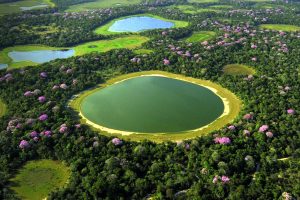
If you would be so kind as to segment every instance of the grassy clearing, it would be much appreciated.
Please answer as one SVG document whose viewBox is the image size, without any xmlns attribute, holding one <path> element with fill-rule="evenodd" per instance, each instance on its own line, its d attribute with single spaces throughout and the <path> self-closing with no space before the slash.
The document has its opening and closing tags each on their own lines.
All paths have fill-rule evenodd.
<svg viewBox="0 0 300 200">
<path fill-rule="evenodd" d="M 298 26 L 293 25 L 279 24 L 264 24 L 260 25 L 260 28 L 265 29 L 267 29 L 281 31 L 292 32 L 296 31 L 300 31 L 300 27 Z"/>
<path fill-rule="evenodd" d="M 109 40 L 102 40 L 90 42 L 79 45 L 69 48 L 60 48 L 38 45 L 27 45 L 10 47 L 6 48 L 0 52 L 0 63 L 7 64 L 9 68 L 19 68 L 27 66 L 34 66 L 39 64 L 34 62 L 28 61 L 14 62 L 8 55 L 9 52 L 14 51 L 25 51 L 48 50 L 56 50 L 69 49 L 73 48 L 75 51 L 75 56 L 79 56 L 93 52 L 105 52 L 113 49 L 124 48 L 133 49 L 140 46 L 145 42 L 146 42 L 150 39 L 143 36 L 135 35 L 124 37 Z"/>
<path fill-rule="evenodd" d="M 233 93 L 219 85 L 210 81 L 198 79 L 193 78 L 161 71 L 146 71 L 144 72 L 140 72 L 123 75 L 117 77 L 109 80 L 105 83 L 101 84 L 90 90 L 84 91 L 71 100 L 69 104 L 74 110 L 80 113 L 81 104 L 85 97 L 97 91 L 115 83 L 126 79 L 140 76 L 145 75 L 158 74 L 163 75 L 168 77 L 190 82 L 204 86 L 208 87 L 212 90 L 224 100 L 226 98 L 226 107 L 228 112 L 220 117 L 210 124 L 199 129 L 193 131 L 173 133 L 163 134 L 165 133 L 153 134 L 144 134 L 134 133 L 130 135 L 107 132 L 96 128 L 91 125 L 90 128 L 104 135 L 111 136 L 113 135 L 122 138 L 135 141 L 140 141 L 145 139 L 150 140 L 157 142 L 172 141 L 179 141 L 193 138 L 199 136 L 207 134 L 215 130 L 219 129 L 223 127 L 234 120 L 240 111 L 242 107 L 242 103 Z M 81 122 L 89 125 L 89 122 L 82 118 Z"/>
<path fill-rule="evenodd" d="M 11 181 L 10 188 L 22 199 L 34 200 L 38 200 L 45 199 L 52 190 L 62 188 L 67 182 L 70 175 L 70 171 L 68 167 L 67 167 L 62 163 L 57 161 L 49 160 L 39 160 L 37 161 L 30 161 L 25 164 L 18 172 L 16 176 L 9 181 Z"/>
<path fill-rule="evenodd" d="M 76 53 L 76 55 L 80 55 L 87 54 L 93 52 L 105 52 L 114 49 L 124 48 L 133 49 L 140 46 L 149 40 L 149 38 L 143 36 L 133 35 L 134 36 L 130 36 L 118 38 L 111 40 L 104 40 L 92 42 L 85 43 L 81 45 L 74 47 L 74 49 Z"/>
<path fill-rule="evenodd" d="M 248 0 L 246 1 L 253 2 L 272 2 L 272 0 Z"/>
<path fill-rule="evenodd" d="M 207 8 L 199 8 L 189 5 L 174 5 L 176 6 L 172 5 L 174 6 L 170 6 L 170 8 L 174 8 L 178 9 L 182 12 L 188 14 L 195 14 L 203 12 L 220 12 L 220 10 L 213 9 Z"/>
<path fill-rule="evenodd" d="M 113 20 L 102 26 L 101 26 L 94 31 L 97 34 L 105 35 L 109 35 L 124 34 L 124 32 L 113 32 L 109 31 L 110 25 L 111 27 L 114 23 L 116 21 L 127 18 L 138 16 L 146 16 L 151 17 L 162 20 L 174 23 L 174 27 L 172 28 L 180 28 L 188 26 L 189 24 L 188 22 L 175 20 L 168 19 L 158 16 L 150 14 L 141 14 L 137 15 L 133 15 L 119 18 Z"/>
<path fill-rule="evenodd" d="M 48 7 L 52 7 L 56 5 L 50 0 L 21 0 L 23 1 L 18 1 L 10 3 L 4 3 L 0 4 L 0 15 L 4 15 L 8 14 L 17 13 L 22 11 L 22 7 L 32 7 L 32 10 L 33 9 L 46 8 L 44 7 L 34 7 L 32 6 L 36 6 L 47 5 Z"/>
<path fill-rule="evenodd" d="M 189 3 L 212 3 L 219 2 L 219 0 L 188 0 Z"/>
<path fill-rule="evenodd" d="M 285 5 L 281 5 L 268 3 L 257 3 L 253 6 L 256 8 L 267 9 L 279 8 L 283 9 L 287 7 Z"/>
<path fill-rule="evenodd" d="M 0 117 L 4 116 L 7 110 L 7 107 L 5 103 L 4 105 L 4 103 L 1 99 L 0 102 Z"/>
<path fill-rule="evenodd" d="M 212 5 L 214 6 L 209 6 L 209 8 L 214 9 L 230 9 L 234 7 L 230 5 Z"/>
<path fill-rule="evenodd" d="M 200 31 L 202 32 L 197 32 L 193 33 L 190 37 L 186 38 L 186 42 L 200 42 L 211 39 L 215 37 L 216 33 L 211 31 Z"/>
<path fill-rule="evenodd" d="M 224 66 L 223 70 L 224 74 L 231 75 L 252 75 L 256 73 L 256 71 L 252 68 L 248 66 L 239 64 L 230 64 L 225 66 Z"/>
<path fill-rule="evenodd" d="M 134 53 L 139 54 L 149 54 L 155 52 L 153 50 L 145 49 L 137 49 L 133 50 Z"/>
<path fill-rule="evenodd" d="M 141 0 L 96 0 L 98 1 L 78 4 L 70 6 L 66 11 L 69 12 L 78 12 L 90 10 L 95 9 L 106 8 L 115 7 L 132 5 L 141 3 Z"/>
</svg>

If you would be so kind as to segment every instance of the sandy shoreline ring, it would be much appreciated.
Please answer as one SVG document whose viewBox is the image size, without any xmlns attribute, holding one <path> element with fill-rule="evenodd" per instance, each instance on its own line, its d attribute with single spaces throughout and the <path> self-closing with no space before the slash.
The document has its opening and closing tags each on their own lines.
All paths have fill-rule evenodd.
<svg viewBox="0 0 300 200">
<path fill-rule="evenodd" d="M 157 76 L 162 77 L 171 78 L 199 85 L 206 88 L 210 90 L 222 100 L 224 105 L 224 110 L 222 114 L 216 119 L 212 122 L 204 126 L 200 127 L 196 129 L 183 131 L 178 133 L 180 133 L 195 132 L 203 130 L 208 128 L 209 127 L 221 118 L 223 118 L 229 115 L 230 113 L 230 101 L 225 97 L 219 94 L 219 90 L 216 88 L 206 85 L 204 82 L 212 84 L 223 88 L 222 86 L 207 80 L 198 79 L 190 77 L 186 77 L 182 75 L 167 73 L 169 72 L 151 71 L 147 71 L 145 72 L 140 72 L 129 74 L 124 75 L 124 76 L 128 75 L 132 75 L 132 76 L 120 80 L 114 81 L 113 82 L 114 78 L 111 79 L 110 83 L 106 84 L 105 86 L 100 88 L 98 86 L 96 89 L 92 89 L 92 91 L 102 89 L 104 88 L 133 78 L 145 76 Z M 102 126 L 91 121 L 83 115 L 80 108 L 79 107 L 78 113 L 79 111 L 79 116 L 83 119 L 85 123 L 89 125 L 98 130 L 103 131 L 112 135 L 117 134 L 122 136 L 139 135 L 149 135 L 154 136 L 171 135 L 172 133 L 173 132 L 159 133 L 152 133 L 134 132 L 124 131 L 110 128 Z M 73 96 L 75 97 L 70 100 L 73 101 L 80 96 L 80 94 L 79 95 L 75 95 Z M 198 83 L 196 80 L 203 82 L 204 83 Z M 81 106 L 82 99 L 80 102 L 80 106 Z M 122 75 L 119 77 L 123 77 Z M 227 89 L 224 88 L 226 91 Z M 86 95 L 89 96 L 90 94 Z M 85 96 L 83 99 L 86 98 Z M 142 74 L 145 73 L 147 74 Z M 174 140 L 177 141 L 179 140 Z"/>
</svg>

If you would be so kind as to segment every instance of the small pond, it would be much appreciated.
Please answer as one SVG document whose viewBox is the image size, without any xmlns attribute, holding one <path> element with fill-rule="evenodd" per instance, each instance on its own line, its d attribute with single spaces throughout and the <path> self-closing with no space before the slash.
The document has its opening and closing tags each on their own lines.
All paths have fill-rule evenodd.
<svg viewBox="0 0 300 200">
<path fill-rule="evenodd" d="M 146 133 L 178 132 L 196 129 L 212 122 L 218 118 L 224 112 L 224 105 L 222 99 L 213 92 L 205 87 L 188 82 L 170 78 L 155 76 L 143 76 L 134 78 L 128 79 L 99 90 L 91 94 L 84 99 L 80 107 L 82 114 L 93 123 L 112 129 L 124 131 Z"/>
<path fill-rule="evenodd" d="M 76 52 L 72 49 L 68 49 L 70 50 L 45 50 L 25 51 L 13 51 L 8 53 L 8 56 L 13 59 L 13 62 L 29 61 L 37 63 L 43 63 L 60 58 L 61 59 L 72 57 L 75 53 Z"/>
<path fill-rule="evenodd" d="M 136 32 L 154 29 L 166 28 L 170 28 L 174 26 L 174 23 L 159 19 L 151 17 L 145 16 L 133 16 L 135 17 L 124 18 L 126 19 L 121 19 L 116 21 L 109 27 L 108 31 L 113 32 Z"/>
<path fill-rule="evenodd" d="M 6 64 L 0 64 L 0 70 L 5 69 L 9 66 Z"/>
</svg>

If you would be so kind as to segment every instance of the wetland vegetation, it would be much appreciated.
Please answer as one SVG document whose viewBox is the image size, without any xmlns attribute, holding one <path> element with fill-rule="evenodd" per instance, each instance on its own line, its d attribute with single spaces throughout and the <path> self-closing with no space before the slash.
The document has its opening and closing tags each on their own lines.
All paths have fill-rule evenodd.
<svg viewBox="0 0 300 200">
<path fill-rule="evenodd" d="M 0 126 L 0 199 L 135 199 L 270 199 L 287 200 L 300 198 L 299 183 L 300 151 L 299 124 L 300 102 L 299 70 L 300 56 L 300 18 L 300 4 L 296 1 L 268 1 L 260 0 L 238 1 L 196 0 L 139 0 L 135 1 L 97 0 L 55 0 L 47 7 L 31 7 L 38 4 L 16 6 L 30 1 L 14 0 L 0 0 L 0 57 Z M 122 133 L 116 133 L 96 127 L 80 116 L 81 103 L 96 94 L 101 96 L 88 111 L 96 111 L 105 105 L 105 116 L 99 124 L 104 123 L 110 114 L 119 116 L 114 102 L 124 101 L 122 109 L 130 103 L 125 114 L 136 108 L 140 115 L 128 124 L 135 127 L 120 127 Z M 174 23 L 174 27 L 127 33 L 110 34 L 106 31 L 115 21 L 133 16 L 146 16 Z M 229 115 L 220 116 L 218 112 L 209 120 L 201 124 L 197 121 L 200 108 L 197 103 L 200 97 L 198 91 L 209 87 L 212 95 L 226 98 L 229 103 Z M 10 51 L 61 50 L 73 49 L 76 55 L 39 64 L 28 61 L 13 63 L 8 55 Z M 159 131 L 166 127 L 175 132 L 164 134 L 127 134 L 134 128 L 142 129 L 148 118 L 141 115 L 162 113 L 151 130 Z M 108 90 L 118 100 L 104 102 L 103 96 Z M 154 109 L 142 110 L 146 106 L 139 107 L 139 102 L 146 102 Z M 179 132 L 175 131 L 203 126 L 201 130 Z M 161 100 L 150 95 L 161 89 Z M 179 120 L 174 124 L 169 124 L 164 116 Z M 126 97 L 132 91 L 142 94 L 134 93 L 134 100 Z M 119 118 L 118 123 L 127 125 L 125 120 Z M 169 96 L 174 96 L 178 101 L 171 102 Z M 220 107 L 219 112 L 227 110 L 223 99 L 224 108 Z M 152 77 L 154 73 L 167 77 Z M 187 83 L 195 89 L 187 89 Z M 15 9 L 7 9 L 8 4 Z M 134 89 L 129 91 L 131 83 Z M 164 122 L 165 127 L 159 126 Z"/>
</svg>

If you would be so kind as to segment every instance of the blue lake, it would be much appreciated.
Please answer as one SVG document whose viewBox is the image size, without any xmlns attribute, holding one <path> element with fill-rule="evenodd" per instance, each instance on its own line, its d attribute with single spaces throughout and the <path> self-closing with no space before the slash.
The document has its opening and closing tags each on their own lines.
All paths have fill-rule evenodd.
<svg viewBox="0 0 300 200">
<path fill-rule="evenodd" d="M 0 70 L 7 68 L 9 66 L 6 64 L 0 64 Z"/>
<path fill-rule="evenodd" d="M 115 32 L 136 32 L 154 29 L 165 28 L 170 28 L 174 26 L 174 23 L 158 19 L 152 17 L 142 16 L 137 16 L 135 17 L 131 17 L 115 21 L 109 28 L 108 31 Z"/>
<path fill-rule="evenodd" d="M 37 63 L 43 63 L 60 58 L 62 58 L 60 59 L 72 57 L 75 53 L 76 52 L 72 49 L 68 49 L 70 50 L 47 50 L 27 51 L 13 51 L 8 53 L 8 56 L 13 59 L 13 62 L 30 61 Z"/>
</svg>

